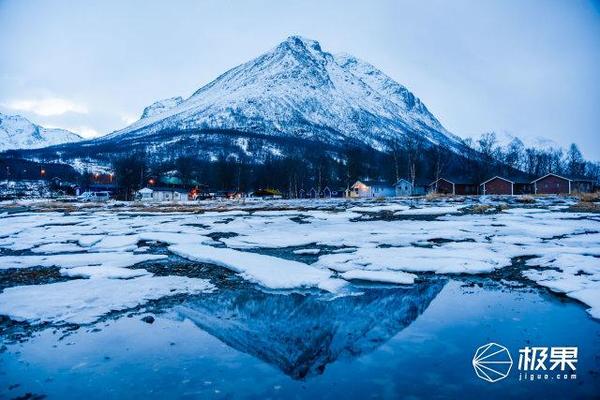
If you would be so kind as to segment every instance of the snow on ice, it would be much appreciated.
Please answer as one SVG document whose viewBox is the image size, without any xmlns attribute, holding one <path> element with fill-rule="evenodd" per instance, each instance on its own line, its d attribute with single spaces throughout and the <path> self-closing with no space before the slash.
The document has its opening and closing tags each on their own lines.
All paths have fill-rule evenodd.
<svg viewBox="0 0 600 400">
<path fill-rule="evenodd" d="M 551 200 L 540 199 L 531 207 L 519 205 L 481 214 L 468 213 L 469 203 L 404 199 L 392 201 L 287 201 L 263 204 L 235 204 L 229 208 L 219 205 L 203 213 L 155 212 L 124 208 L 112 212 L 101 207 L 65 215 L 57 212 L 0 214 L 0 269 L 57 267 L 65 278 L 85 278 L 50 284 L 9 287 L 0 294 L 0 313 L 19 320 L 79 322 L 92 320 L 110 311 L 130 308 L 149 300 L 177 293 L 196 293 L 213 287 L 206 281 L 175 276 L 155 277 L 144 268 L 144 262 L 164 261 L 169 255 L 232 270 L 243 278 L 269 289 L 315 288 L 336 293 L 344 293 L 350 281 L 365 280 L 399 284 L 411 284 L 426 272 L 441 274 L 485 274 L 513 265 L 516 257 L 528 257 L 522 272 L 523 278 L 588 304 L 592 316 L 600 319 L 600 218 L 596 215 L 555 209 Z M 287 252 L 286 259 L 274 253 Z M 486 204 L 495 204 L 493 200 L 485 199 Z"/>
<path fill-rule="evenodd" d="M 214 286 L 204 279 L 195 279 L 177 276 L 159 277 L 143 276 L 138 278 L 122 280 L 101 278 L 95 279 L 80 279 L 51 284 L 20 286 L 5 289 L 0 295 L 0 312 L 17 321 L 64 323 L 73 323 L 82 324 L 91 323 L 110 312 L 132 308 L 162 297 L 185 293 L 195 294 L 214 290 Z"/>
<path fill-rule="evenodd" d="M 218 265 L 241 274 L 242 277 L 266 287 L 274 289 L 289 289 L 303 287 L 318 287 L 325 290 L 337 289 L 344 283 L 331 278 L 332 273 L 325 269 L 318 269 L 303 263 L 255 253 L 247 253 L 232 249 L 220 248 L 198 245 L 180 245 L 178 246 L 170 246 L 169 250 L 175 254 L 194 261 Z"/>
</svg>

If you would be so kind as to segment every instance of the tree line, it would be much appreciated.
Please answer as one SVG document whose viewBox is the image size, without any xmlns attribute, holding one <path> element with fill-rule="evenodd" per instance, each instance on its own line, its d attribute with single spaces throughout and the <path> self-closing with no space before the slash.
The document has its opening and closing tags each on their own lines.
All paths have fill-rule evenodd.
<svg viewBox="0 0 600 400">
<path fill-rule="evenodd" d="M 474 140 L 465 140 L 463 150 L 456 152 L 443 145 L 434 145 L 411 134 L 390 143 L 387 151 L 379 151 L 354 143 L 347 143 L 341 148 L 334 149 L 318 145 L 309 146 L 304 142 L 282 144 L 280 155 L 270 153 L 262 147 L 250 152 L 233 152 L 234 147 L 221 147 L 220 153 L 212 152 L 212 157 L 186 146 L 166 154 L 147 153 L 136 148 L 129 153 L 114 153 L 109 162 L 112 168 L 111 182 L 119 187 L 119 197 L 130 199 L 135 190 L 148 185 L 152 179 L 159 186 L 161 177 L 177 177 L 186 188 L 200 186 L 213 192 L 221 190 L 247 192 L 262 189 L 276 189 L 287 197 L 296 198 L 313 188 L 319 192 L 328 187 L 332 190 L 344 190 L 360 179 L 380 180 L 392 184 L 401 178 L 417 183 L 430 182 L 442 176 L 461 177 L 478 183 L 494 175 L 507 175 L 524 174 L 530 177 L 541 176 L 550 172 L 577 177 L 584 176 L 598 181 L 600 177 L 600 163 L 585 160 L 576 145 L 572 144 L 567 150 L 526 148 L 518 138 L 504 146 L 500 145 L 495 134 L 491 131 Z M 4 173 L 6 179 L 47 179 L 57 176 L 86 187 L 96 182 L 92 174 L 84 172 L 79 174 L 67 164 L 40 164 L 20 159 L 17 154 L 0 156 L 0 174 Z M 263 151 L 257 160 L 257 151 Z"/>
<path fill-rule="evenodd" d="M 517 171 L 521 171 L 530 176 L 542 176 L 548 173 L 553 173 L 575 177 L 586 177 L 598 181 L 600 177 L 600 163 L 585 160 L 577 145 L 573 142 L 566 151 L 560 148 L 542 148 L 526 147 L 520 139 L 516 138 L 504 146 L 500 145 L 494 132 L 483 133 L 477 140 L 466 139 L 465 144 L 472 150 L 470 159 L 478 154 L 484 161 L 480 174 L 489 175 L 494 171 L 500 171 L 510 169 Z"/>
</svg>

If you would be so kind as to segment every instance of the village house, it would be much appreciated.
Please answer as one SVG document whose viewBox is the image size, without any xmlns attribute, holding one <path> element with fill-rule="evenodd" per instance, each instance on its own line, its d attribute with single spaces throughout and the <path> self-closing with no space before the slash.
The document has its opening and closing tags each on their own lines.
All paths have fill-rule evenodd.
<svg viewBox="0 0 600 400">
<path fill-rule="evenodd" d="M 595 183 L 593 179 L 576 177 L 571 177 L 571 193 L 590 193 L 594 191 L 594 185 Z"/>
<path fill-rule="evenodd" d="M 351 186 L 348 198 L 349 197 L 354 198 L 390 197 L 396 196 L 395 187 L 386 183 L 382 181 L 370 181 L 368 180 L 362 181 L 358 180 Z"/>
<path fill-rule="evenodd" d="M 531 181 L 534 187 L 534 194 L 571 194 L 571 179 L 556 174 L 550 173 Z"/>
<path fill-rule="evenodd" d="M 583 193 L 588 193 L 594 191 L 594 181 L 595 180 L 583 177 L 567 177 L 552 173 L 549 173 L 531 182 L 535 194 L 560 194 Z"/>
<path fill-rule="evenodd" d="M 136 192 L 136 200 L 143 201 L 152 201 L 152 196 L 153 190 L 146 187 L 141 189 Z"/>
<path fill-rule="evenodd" d="M 519 195 L 532 193 L 532 185 L 529 177 L 522 175 L 504 176 L 496 175 L 486 180 L 480 184 L 479 193 L 483 195 Z"/>
<path fill-rule="evenodd" d="M 320 191 L 312 187 L 306 194 L 303 190 L 300 190 L 300 198 L 308 197 L 309 198 L 332 198 L 343 197 L 344 193 L 344 189 L 331 189 L 327 186 Z"/>
<path fill-rule="evenodd" d="M 395 187 L 396 196 L 421 196 L 425 195 L 428 191 L 428 186 L 429 182 L 428 180 L 418 179 L 418 178 L 414 180 L 414 183 L 407 179 L 401 178 L 396 182 Z"/>
<path fill-rule="evenodd" d="M 395 187 L 395 192 L 396 196 L 400 197 L 403 196 L 412 196 L 413 194 L 413 189 L 414 191 L 413 185 L 410 181 L 401 178 L 396 182 Z"/>
<path fill-rule="evenodd" d="M 479 192 L 479 185 L 468 178 L 448 178 L 442 177 L 429 184 L 429 191 L 431 192 L 443 194 L 464 195 L 477 195 Z"/>
<path fill-rule="evenodd" d="M 455 194 L 454 182 L 444 178 L 439 178 L 429 184 L 429 192 L 441 194 Z"/>
<path fill-rule="evenodd" d="M 514 195 L 514 181 L 500 176 L 494 176 L 480 184 L 480 193 L 484 195 Z"/>
<path fill-rule="evenodd" d="M 188 200 L 188 191 L 184 189 L 174 188 L 155 187 L 151 188 L 146 187 L 136 192 L 136 199 L 143 201 L 154 201 L 158 202 L 169 201 L 184 201 Z"/>
</svg>

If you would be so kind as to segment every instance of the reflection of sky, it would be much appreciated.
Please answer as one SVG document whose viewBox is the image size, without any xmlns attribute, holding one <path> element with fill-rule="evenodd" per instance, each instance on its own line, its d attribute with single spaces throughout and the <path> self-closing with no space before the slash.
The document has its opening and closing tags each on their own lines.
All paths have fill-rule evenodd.
<svg viewBox="0 0 600 400">
<path fill-rule="evenodd" d="M 600 129 L 600 18 L 597 3 L 582 1 L 507 1 L 487 2 L 434 0 L 425 2 L 386 0 L 375 2 L 349 1 L 320 1 L 286 2 L 262 0 L 230 2 L 216 1 L 192 1 L 166 2 L 130 1 L 78 2 L 60 1 L 0 1 L 0 111 L 13 112 L 17 109 L 35 122 L 77 130 L 87 135 L 106 133 L 124 126 L 140 115 L 143 107 L 159 99 L 178 95 L 187 96 L 229 68 L 248 60 L 271 48 L 291 34 L 300 34 L 320 41 L 325 50 L 348 52 L 369 61 L 415 92 L 448 129 L 462 136 L 477 135 L 486 130 L 506 131 L 516 135 L 548 137 L 563 145 L 576 141 L 588 157 L 600 159 L 600 148 L 594 142 Z"/>
<path fill-rule="evenodd" d="M 139 320 L 143 314 L 127 318 L 125 314 L 115 321 L 101 322 L 91 327 L 82 327 L 60 340 L 62 333 L 49 328 L 18 344 L 9 344 L 0 356 L 3 373 L 0 397 L 13 397 L 28 392 L 49 394 L 51 398 L 66 398 L 106 399 L 108 390 L 122 398 L 322 398 L 326 399 L 355 398 L 431 398 L 433 394 L 448 398 L 500 399 L 513 398 L 593 398 L 598 391 L 600 384 L 596 378 L 600 366 L 596 356 L 600 351 L 600 324 L 590 318 L 582 305 L 529 289 L 515 290 L 492 285 L 485 279 L 484 288 L 466 287 L 455 281 L 449 282 L 416 319 L 394 336 L 374 347 L 372 351 L 338 359 L 327 366 L 322 373 L 298 380 L 288 376 L 272 363 L 231 346 L 186 319 L 182 320 L 174 313 L 158 316 L 152 325 Z M 510 377 L 493 385 L 476 378 L 470 362 L 476 348 L 491 341 L 502 343 L 515 355 L 518 348 L 529 345 L 558 346 L 567 344 L 579 346 L 578 381 L 571 383 L 518 383 L 518 374 L 511 373 Z M 253 314 L 243 314 L 244 305 L 253 303 L 252 293 L 241 293 L 229 303 L 217 295 L 214 305 L 230 304 L 232 312 L 220 327 L 230 326 L 235 334 L 236 322 L 240 323 L 239 333 L 248 337 L 262 334 L 266 336 L 271 332 L 246 330 Z M 319 313 L 308 317 L 302 307 L 298 311 L 298 325 L 290 315 L 288 331 L 292 334 L 274 339 L 272 346 L 300 347 L 286 344 L 297 336 L 316 334 L 310 331 L 294 332 L 308 326 L 301 316 L 318 319 Z M 269 315 L 276 320 L 279 301 L 271 302 L 266 295 L 257 297 L 254 310 L 256 319 Z M 334 317 L 323 307 L 324 317 L 336 318 L 338 326 L 343 328 L 345 319 L 351 325 L 369 316 L 344 312 Z M 197 296 L 197 305 L 203 300 L 212 302 L 207 296 Z M 22 385 L 9 391 L 8 386 L 17 383 Z M 236 317 L 235 308 L 239 304 L 242 309 Z M 373 336 L 380 332 L 375 323 Z M 391 307 L 399 303 L 383 301 Z M 217 330 L 219 326 L 215 320 L 212 329 Z"/>
</svg>

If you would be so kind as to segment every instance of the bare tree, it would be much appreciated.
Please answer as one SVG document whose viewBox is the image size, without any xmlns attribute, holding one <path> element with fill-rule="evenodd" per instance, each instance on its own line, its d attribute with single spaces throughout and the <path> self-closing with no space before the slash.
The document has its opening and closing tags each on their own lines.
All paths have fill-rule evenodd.
<svg viewBox="0 0 600 400">
<path fill-rule="evenodd" d="M 524 151 L 525 148 L 523 143 L 519 138 L 514 138 L 507 146 L 504 152 L 502 161 L 507 165 L 513 168 L 518 169 L 523 168 L 524 160 L 525 156 Z"/>
<path fill-rule="evenodd" d="M 435 189 L 437 192 L 437 182 L 448 165 L 448 158 L 447 156 L 451 150 L 444 145 L 438 145 L 435 150 L 435 163 L 434 170 L 436 186 Z"/>
<path fill-rule="evenodd" d="M 414 186 L 416 177 L 417 167 L 417 162 L 419 158 L 421 152 L 421 148 L 420 143 L 413 135 L 405 135 L 403 144 L 407 155 L 408 172 L 411 182 L 413 188 Z"/>
<path fill-rule="evenodd" d="M 569 174 L 575 176 L 583 176 L 585 173 L 585 163 L 582 155 L 576 144 L 572 143 L 570 146 L 566 156 L 566 167 Z"/>
</svg>

